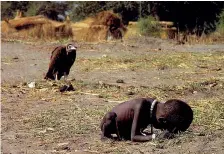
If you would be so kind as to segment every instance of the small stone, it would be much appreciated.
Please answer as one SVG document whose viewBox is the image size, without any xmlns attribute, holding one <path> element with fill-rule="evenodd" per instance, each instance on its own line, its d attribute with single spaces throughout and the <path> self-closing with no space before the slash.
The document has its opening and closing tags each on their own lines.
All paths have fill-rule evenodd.
<svg viewBox="0 0 224 154">
<path fill-rule="evenodd" d="M 160 149 L 164 149 L 164 145 L 157 144 L 156 147 L 156 148 Z"/>
<path fill-rule="evenodd" d="M 219 84 L 217 83 L 213 83 L 208 86 L 213 87 L 214 87 Z"/>
<path fill-rule="evenodd" d="M 40 89 L 40 91 L 44 92 L 48 90 L 48 88 L 44 88 Z"/>
<path fill-rule="evenodd" d="M 24 82 L 23 81 L 22 86 L 26 86 L 27 84 L 28 83 Z"/>
<path fill-rule="evenodd" d="M 18 91 L 22 94 L 25 94 L 26 92 L 22 90 Z"/>
<path fill-rule="evenodd" d="M 15 60 L 19 59 L 17 56 L 12 59 L 16 59 Z"/>
<path fill-rule="evenodd" d="M 129 95 L 134 95 L 135 93 L 131 91 L 130 91 L 126 94 Z"/>
<path fill-rule="evenodd" d="M 100 86 L 103 86 L 104 85 L 103 81 L 100 81 L 98 82 Z"/>
<path fill-rule="evenodd" d="M 124 83 L 124 80 L 120 79 L 119 79 L 115 82 L 120 83 Z"/>
<path fill-rule="evenodd" d="M 12 88 L 17 88 L 17 85 L 12 85 Z"/>
<path fill-rule="evenodd" d="M 52 83 L 51 87 L 52 86 L 54 87 L 58 85 L 56 83 Z"/>
<path fill-rule="evenodd" d="M 52 128 L 48 127 L 50 128 L 47 128 L 47 131 L 54 131 L 56 129 Z"/>
<path fill-rule="evenodd" d="M 75 91 L 75 89 L 71 83 L 68 87 L 67 91 Z"/>
<path fill-rule="evenodd" d="M 70 80 L 72 81 L 76 81 L 76 79 L 74 78 L 72 79 Z"/>
<path fill-rule="evenodd" d="M 43 134 L 47 132 L 46 128 L 45 130 L 39 131 L 39 133 Z"/>
<path fill-rule="evenodd" d="M 65 92 L 67 90 L 68 86 L 66 85 L 61 86 L 63 87 L 59 87 L 59 91 L 61 92 Z"/>
<path fill-rule="evenodd" d="M 74 86 L 73 88 L 72 84 L 68 85 L 69 86 L 65 85 L 64 85 L 61 87 L 59 89 L 60 92 L 69 91 L 75 91 Z"/>
<path fill-rule="evenodd" d="M 35 86 L 35 82 L 32 82 L 28 84 L 29 89 L 30 88 L 34 88 Z"/>
<path fill-rule="evenodd" d="M 205 136 L 205 133 L 199 133 L 198 136 Z"/>
<path fill-rule="evenodd" d="M 106 58 L 108 56 L 105 54 L 101 56 L 104 58 Z"/>
<path fill-rule="evenodd" d="M 221 68 L 217 68 L 213 69 L 215 71 L 219 71 L 223 69 Z"/>
<path fill-rule="evenodd" d="M 193 91 L 193 94 L 197 94 L 197 91 Z"/>
<path fill-rule="evenodd" d="M 59 143 L 56 148 L 57 151 L 62 150 L 70 150 L 69 143 L 65 142 L 66 143 Z"/>
<path fill-rule="evenodd" d="M 98 97 L 100 98 L 104 98 L 103 95 L 99 95 Z"/>
</svg>

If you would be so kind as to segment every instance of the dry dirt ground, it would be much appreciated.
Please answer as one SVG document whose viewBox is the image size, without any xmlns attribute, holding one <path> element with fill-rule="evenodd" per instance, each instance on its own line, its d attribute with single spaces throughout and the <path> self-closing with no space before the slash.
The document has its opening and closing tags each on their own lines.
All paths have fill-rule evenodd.
<svg viewBox="0 0 224 154">
<path fill-rule="evenodd" d="M 224 92 L 224 44 L 210 45 L 177 45 L 176 42 L 151 38 L 139 37 L 141 38 L 131 38 L 124 41 L 93 43 L 78 42 L 77 59 L 71 70 L 69 78 L 76 91 L 60 93 L 57 88 L 64 82 L 43 81 L 43 77 L 47 70 L 50 54 L 54 47 L 60 44 L 44 42 L 40 43 L 15 42 L 2 42 L 1 47 L 1 147 L 2 153 L 8 154 L 11 153 L 33 153 L 37 154 L 52 153 L 161 153 L 192 153 L 221 154 L 224 150 L 224 100 L 223 96 Z M 187 132 L 177 135 L 176 138 L 169 140 L 159 140 L 143 143 L 133 143 L 129 141 L 101 141 L 99 125 L 104 114 L 119 102 L 139 97 L 157 97 L 158 100 L 163 101 L 172 98 L 178 98 L 188 102 L 192 107 L 194 111 L 194 120 L 191 126 Z M 29 88 L 28 84 L 35 81 L 35 88 Z M 117 83 L 118 80 L 123 80 L 125 83 Z"/>
</svg>

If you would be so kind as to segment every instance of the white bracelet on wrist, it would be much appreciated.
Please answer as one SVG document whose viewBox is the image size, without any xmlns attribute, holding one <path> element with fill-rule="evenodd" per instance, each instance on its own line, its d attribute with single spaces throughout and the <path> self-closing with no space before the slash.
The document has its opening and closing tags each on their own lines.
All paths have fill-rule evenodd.
<svg viewBox="0 0 224 154">
<path fill-rule="evenodd" d="M 154 134 L 152 134 L 152 139 L 155 139 L 156 137 L 156 135 Z"/>
</svg>

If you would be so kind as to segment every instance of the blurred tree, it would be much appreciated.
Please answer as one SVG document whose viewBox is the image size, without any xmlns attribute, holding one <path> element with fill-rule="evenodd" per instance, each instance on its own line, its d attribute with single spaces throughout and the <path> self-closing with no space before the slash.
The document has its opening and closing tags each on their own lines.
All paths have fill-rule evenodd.
<svg viewBox="0 0 224 154">
<path fill-rule="evenodd" d="M 115 13 L 119 13 L 121 15 L 123 23 L 126 25 L 127 25 L 129 21 L 137 21 L 139 16 L 139 5 L 140 3 L 136 1 L 112 1 L 107 3 L 107 7 L 109 10 L 109 8 L 115 12 Z"/>
<path fill-rule="evenodd" d="M 166 2 L 166 1 L 160 2 L 162 1 L 105 1 L 107 2 L 99 1 L 95 2 L 89 1 L 84 2 L 76 2 L 76 6 L 72 13 L 77 20 L 79 20 L 97 13 L 104 10 L 112 10 L 116 13 L 120 14 L 125 25 L 130 21 L 136 21 L 141 17 L 145 17 L 150 15 L 154 17 L 158 20 L 165 21 L 173 21 L 175 25 L 179 28 L 180 31 L 186 31 L 196 34 L 200 36 L 203 32 L 206 34 L 215 30 L 218 17 L 224 7 L 224 2 L 220 2 L 218 1 L 214 2 L 210 1 L 204 2 L 198 2 L 170 1 Z"/>
<path fill-rule="evenodd" d="M 168 1 L 170 2 L 161 2 L 151 3 L 153 6 L 157 16 L 159 17 L 159 20 L 166 21 L 173 21 L 178 28 L 182 31 L 188 31 L 189 33 L 193 33 L 198 35 L 199 36 L 203 33 L 207 34 L 215 30 L 216 23 L 223 7 L 224 7 L 223 2 L 214 2 L 210 1 L 202 2 L 172 2 Z"/>
<path fill-rule="evenodd" d="M 175 1 L 114 1 L 68 1 L 70 2 L 63 1 L 59 1 L 55 2 L 51 1 L 50 2 L 46 1 L 37 2 L 33 1 L 5 1 L 1 3 L 1 15 L 2 19 L 6 18 L 13 18 L 17 9 L 22 10 L 27 15 L 37 15 L 41 14 L 51 19 L 56 20 L 61 20 L 66 14 L 70 14 L 71 20 L 77 21 L 96 14 L 101 11 L 108 10 L 112 10 L 116 13 L 120 14 L 125 25 L 130 21 L 137 21 L 141 17 L 145 17 L 150 15 L 154 17 L 158 20 L 169 21 L 173 21 L 180 31 L 186 31 L 200 35 L 204 32 L 206 34 L 216 29 L 216 24 L 219 18 L 218 17 L 224 7 L 224 2 L 220 1 L 193 2 Z"/>
<path fill-rule="evenodd" d="M 1 3 L 1 19 L 10 18 L 14 18 L 15 16 L 15 14 L 17 10 L 22 10 L 20 11 L 26 12 L 29 6 L 29 3 L 31 2 L 27 1 L 4 1 L 2 2 Z"/>
<path fill-rule="evenodd" d="M 49 18 L 50 19 L 54 20 L 61 21 L 61 19 L 59 15 L 64 16 L 66 15 L 66 11 L 69 10 L 69 5 L 68 5 L 69 3 L 60 1 L 56 2 L 50 1 L 44 1 L 46 2 L 42 2 L 41 6 L 39 8 L 36 13 L 36 15 L 43 15 Z"/>
<path fill-rule="evenodd" d="M 26 16 L 41 15 L 43 15 L 53 20 L 61 20 L 60 15 L 63 16 L 67 15 L 66 14 L 66 11 L 68 11 L 72 8 L 72 4 L 74 3 L 68 2 L 63 2 L 57 1 L 59 2 L 47 1 L 38 1 L 40 2 L 34 1 L 5 1 L 0 3 L 2 8 L 1 13 L 2 20 L 4 18 L 14 18 L 17 10 L 21 10 Z M 59 18 L 58 16 L 59 14 Z"/>
<path fill-rule="evenodd" d="M 108 2 L 100 1 L 77 1 L 73 3 L 73 9 L 71 11 L 71 15 L 72 19 L 76 21 L 81 20 L 89 16 L 92 16 L 99 12 L 106 10 L 106 3 Z"/>
<path fill-rule="evenodd" d="M 131 20 L 135 20 L 135 22 L 138 18 L 139 11 L 138 6 L 139 8 L 139 2 L 131 1 L 82 1 L 80 2 L 74 2 L 74 6 L 75 6 L 72 11 L 73 19 L 77 21 L 78 20 L 84 19 L 85 17 L 92 16 L 99 12 L 106 10 L 112 10 L 116 13 L 119 13 L 121 16 L 123 21 L 126 23 Z"/>
</svg>

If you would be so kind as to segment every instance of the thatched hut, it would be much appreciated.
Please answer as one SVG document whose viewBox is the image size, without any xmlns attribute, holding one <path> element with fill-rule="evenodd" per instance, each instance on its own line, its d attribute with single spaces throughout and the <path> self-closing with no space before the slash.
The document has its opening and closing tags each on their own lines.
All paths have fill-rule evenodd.
<svg viewBox="0 0 224 154">
<path fill-rule="evenodd" d="M 63 23 L 54 21 L 47 18 L 43 16 L 33 16 L 31 17 L 19 17 L 15 19 L 2 21 L 2 25 L 1 29 L 3 35 L 8 36 L 16 35 L 25 38 L 34 38 L 49 39 L 53 39 L 68 38 L 73 36 L 72 29 L 72 28 L 69 22 L 65 22 Z"/>
<path fill-rule="evenodd" d="M 87 41 L 100 41 L 114 39 L 122 39 L 123 36 L 127 29 L 126 28 L 123 24 L 121 18 L 117 15 L 115 14 L 111 11 L 104 11 L 97 14 L 97 15 L 91 18 L 88 18 L 81 22 L 76 23 L 72 26 L 74 26 L 74 34 L 77 39 Z"/>
</svg>

